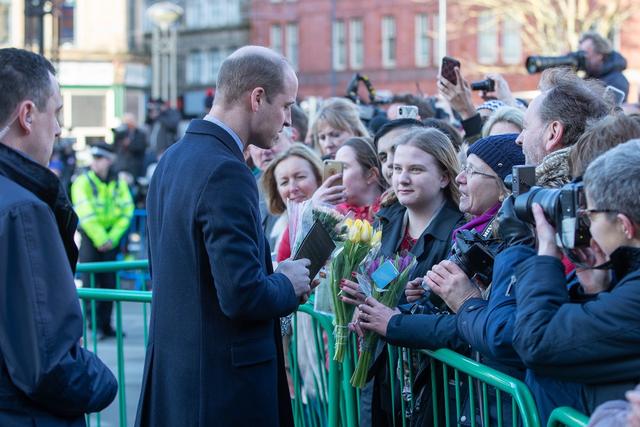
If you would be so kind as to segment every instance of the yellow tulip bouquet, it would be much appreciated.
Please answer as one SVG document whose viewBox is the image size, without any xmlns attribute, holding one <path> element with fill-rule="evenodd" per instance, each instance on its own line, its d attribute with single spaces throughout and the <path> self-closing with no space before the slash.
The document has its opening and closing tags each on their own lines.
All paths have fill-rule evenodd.
<svg viewBox="0 0 640 427">
<path fill-rule="evenodd" d="M 334 252 L 329 272 L 329 282 L 334 308 L 334 326 L 335 348 L 334 360 L 342 363 L 348 342 L 348 325 L 353 315 L 354 307 L 341 301 L 340 283 L 342 279 L 352 280 L 352 274 L 365 257 L 372 247 L 380 241 L 381 231 L 374 232 L 372 224 L 365 220 L 347 218 L 345 221 L 346 239 L 343 245 Z"/>
</svg>

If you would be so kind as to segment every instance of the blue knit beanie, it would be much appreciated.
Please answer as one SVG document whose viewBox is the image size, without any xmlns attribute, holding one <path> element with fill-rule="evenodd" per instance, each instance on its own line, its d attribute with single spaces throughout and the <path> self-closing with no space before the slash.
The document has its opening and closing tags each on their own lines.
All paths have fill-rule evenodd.
<svg viewBox="0 0 640 427">
<path fill-rule="evenodd" d="M 478 140 L 470 146 L 467 152 L 467 156 L 474 154 L 486 163 L 502 180 L 511 173 L 513 166 L 525 164 L 525 158 L 520 146 L 515 143 L 519 134 L 501 134 L 486 137 Z"/>
</svg>

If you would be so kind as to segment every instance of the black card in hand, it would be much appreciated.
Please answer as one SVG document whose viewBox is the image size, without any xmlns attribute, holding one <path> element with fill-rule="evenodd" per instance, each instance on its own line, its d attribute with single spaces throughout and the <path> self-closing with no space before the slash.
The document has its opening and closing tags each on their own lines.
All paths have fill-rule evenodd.
<svg viewBox="0 0 640 427">
<path fill-rule="evenodd" d="M 310 278 L 313 279 L 324 265 L 335 248 L 335 245 L 330 236 L 320 222 L 316 220 L 307 234 L 304 238 L 301 244 L 293 258 L 294 260 L 306 258 L 311 261 L 309 268 Z"/>
</svg>

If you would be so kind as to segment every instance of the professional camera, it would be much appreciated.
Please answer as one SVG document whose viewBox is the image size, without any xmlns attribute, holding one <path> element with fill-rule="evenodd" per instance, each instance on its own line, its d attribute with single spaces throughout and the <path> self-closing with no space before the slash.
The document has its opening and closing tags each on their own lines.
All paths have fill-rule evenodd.
<svg viewBox="0 0 640 427">
<path fill-rule="evenodd" d="M 587 223 L 578 215 L 578 211 L 586 207 L 586 201 L 583 183 L 569 183 L 558 189 L 549 189 L 535 186 L 535 166 L 514 166 L 513 173 L 505 178 L 505 184 L 512 189 L 514 197 L 514 209 L 518 218 L 531 224 L 535 223 L 532 211 L 532 205 L 537 202 L 542 208 L 547 219 L 556 229 L 556 238 L 558 245 L 567 250 L 589 246 L 591 236 Z"/>
<path fill-rule="evenodd" d="M 492 79 L 488 78 L 482 81 L 472 82 L 470 86 L 472 90 L 476 91 L 493 92 L 495 89 L 495 81 Z"/>
<path fill-rule="evenodd" d="M 456 234 L 456 243 L 453 248 L 453 253 L 448 259 L 460 267 L 469 278 L 473 278 L 487 286 L 490 284 L 492 276 L 494 260 L 494 251 L 489 247 L 490 239 L 484 237 L 474 230 L 462 230 Z"/>
<path fill-rule="evenodd" d="M 586 71 L 586 61 L 584 51 L 577 51 L 575 52 L 571 52 L 566 55 L 560 56 L 529 56 L 526 60 L 526 68 L 529 74 L 539 73 L 547 69 L 557 67 L 568 66 L 573 68 L 577 71 L 581 70 Z"/>
</svg>

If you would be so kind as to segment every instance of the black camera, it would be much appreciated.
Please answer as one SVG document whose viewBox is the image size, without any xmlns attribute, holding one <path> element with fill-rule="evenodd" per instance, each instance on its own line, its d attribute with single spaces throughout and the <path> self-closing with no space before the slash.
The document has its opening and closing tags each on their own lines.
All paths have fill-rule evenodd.
<svg viewBox="0 0 640 427">
<path fill-rule="evenodd" d="M 529 56 L 526 60 L 526 68 L 529 74 L 539 73 L 550 68 L 566 66 L 574 68 L 577 72 L 579 70 L 586 71 L 586 59 L 583 51 L 575 51 L 562 56 Z"/>
<path fill-rule="evenodd" d="M 482 81 L 472 82 L 470 86 L 471 90 L 478 91 L 493 92 L 495 89 L 495 81 L 492 79 L 488 78 Z"/>
<path fill-rule="evenodd" d="M 490 239 L 484 237 L 474 230 L 462 230 L 456 234 L 456 243 L 453 248 L 453 253 L 448 259 L 460 267 L 469 278 L 474 278 L 487 287 L 491 282 L 495 254 L 489 245 Z"/>
<path fill-rule="evenodd" d="M 541 206 L 546 218 L 556 229 L 556 240 L 561 247 L 568 250 L 588 246 L 591 237 L 587 223 L 578 215 L 578 211 L 586 207 L 586 201 L 583 183 L 569 183 L 558 189 L 551 189 L 535 186 L 535 166 L 514 166 L 512 175 L 505 177 L 505 183 L 512 191 L 514 198 L 514 209 L 517 217 L 522 220 L 531 224 L 535 223 L 532 211 L 532 204 L 537 203 Z"/>
</svg>

